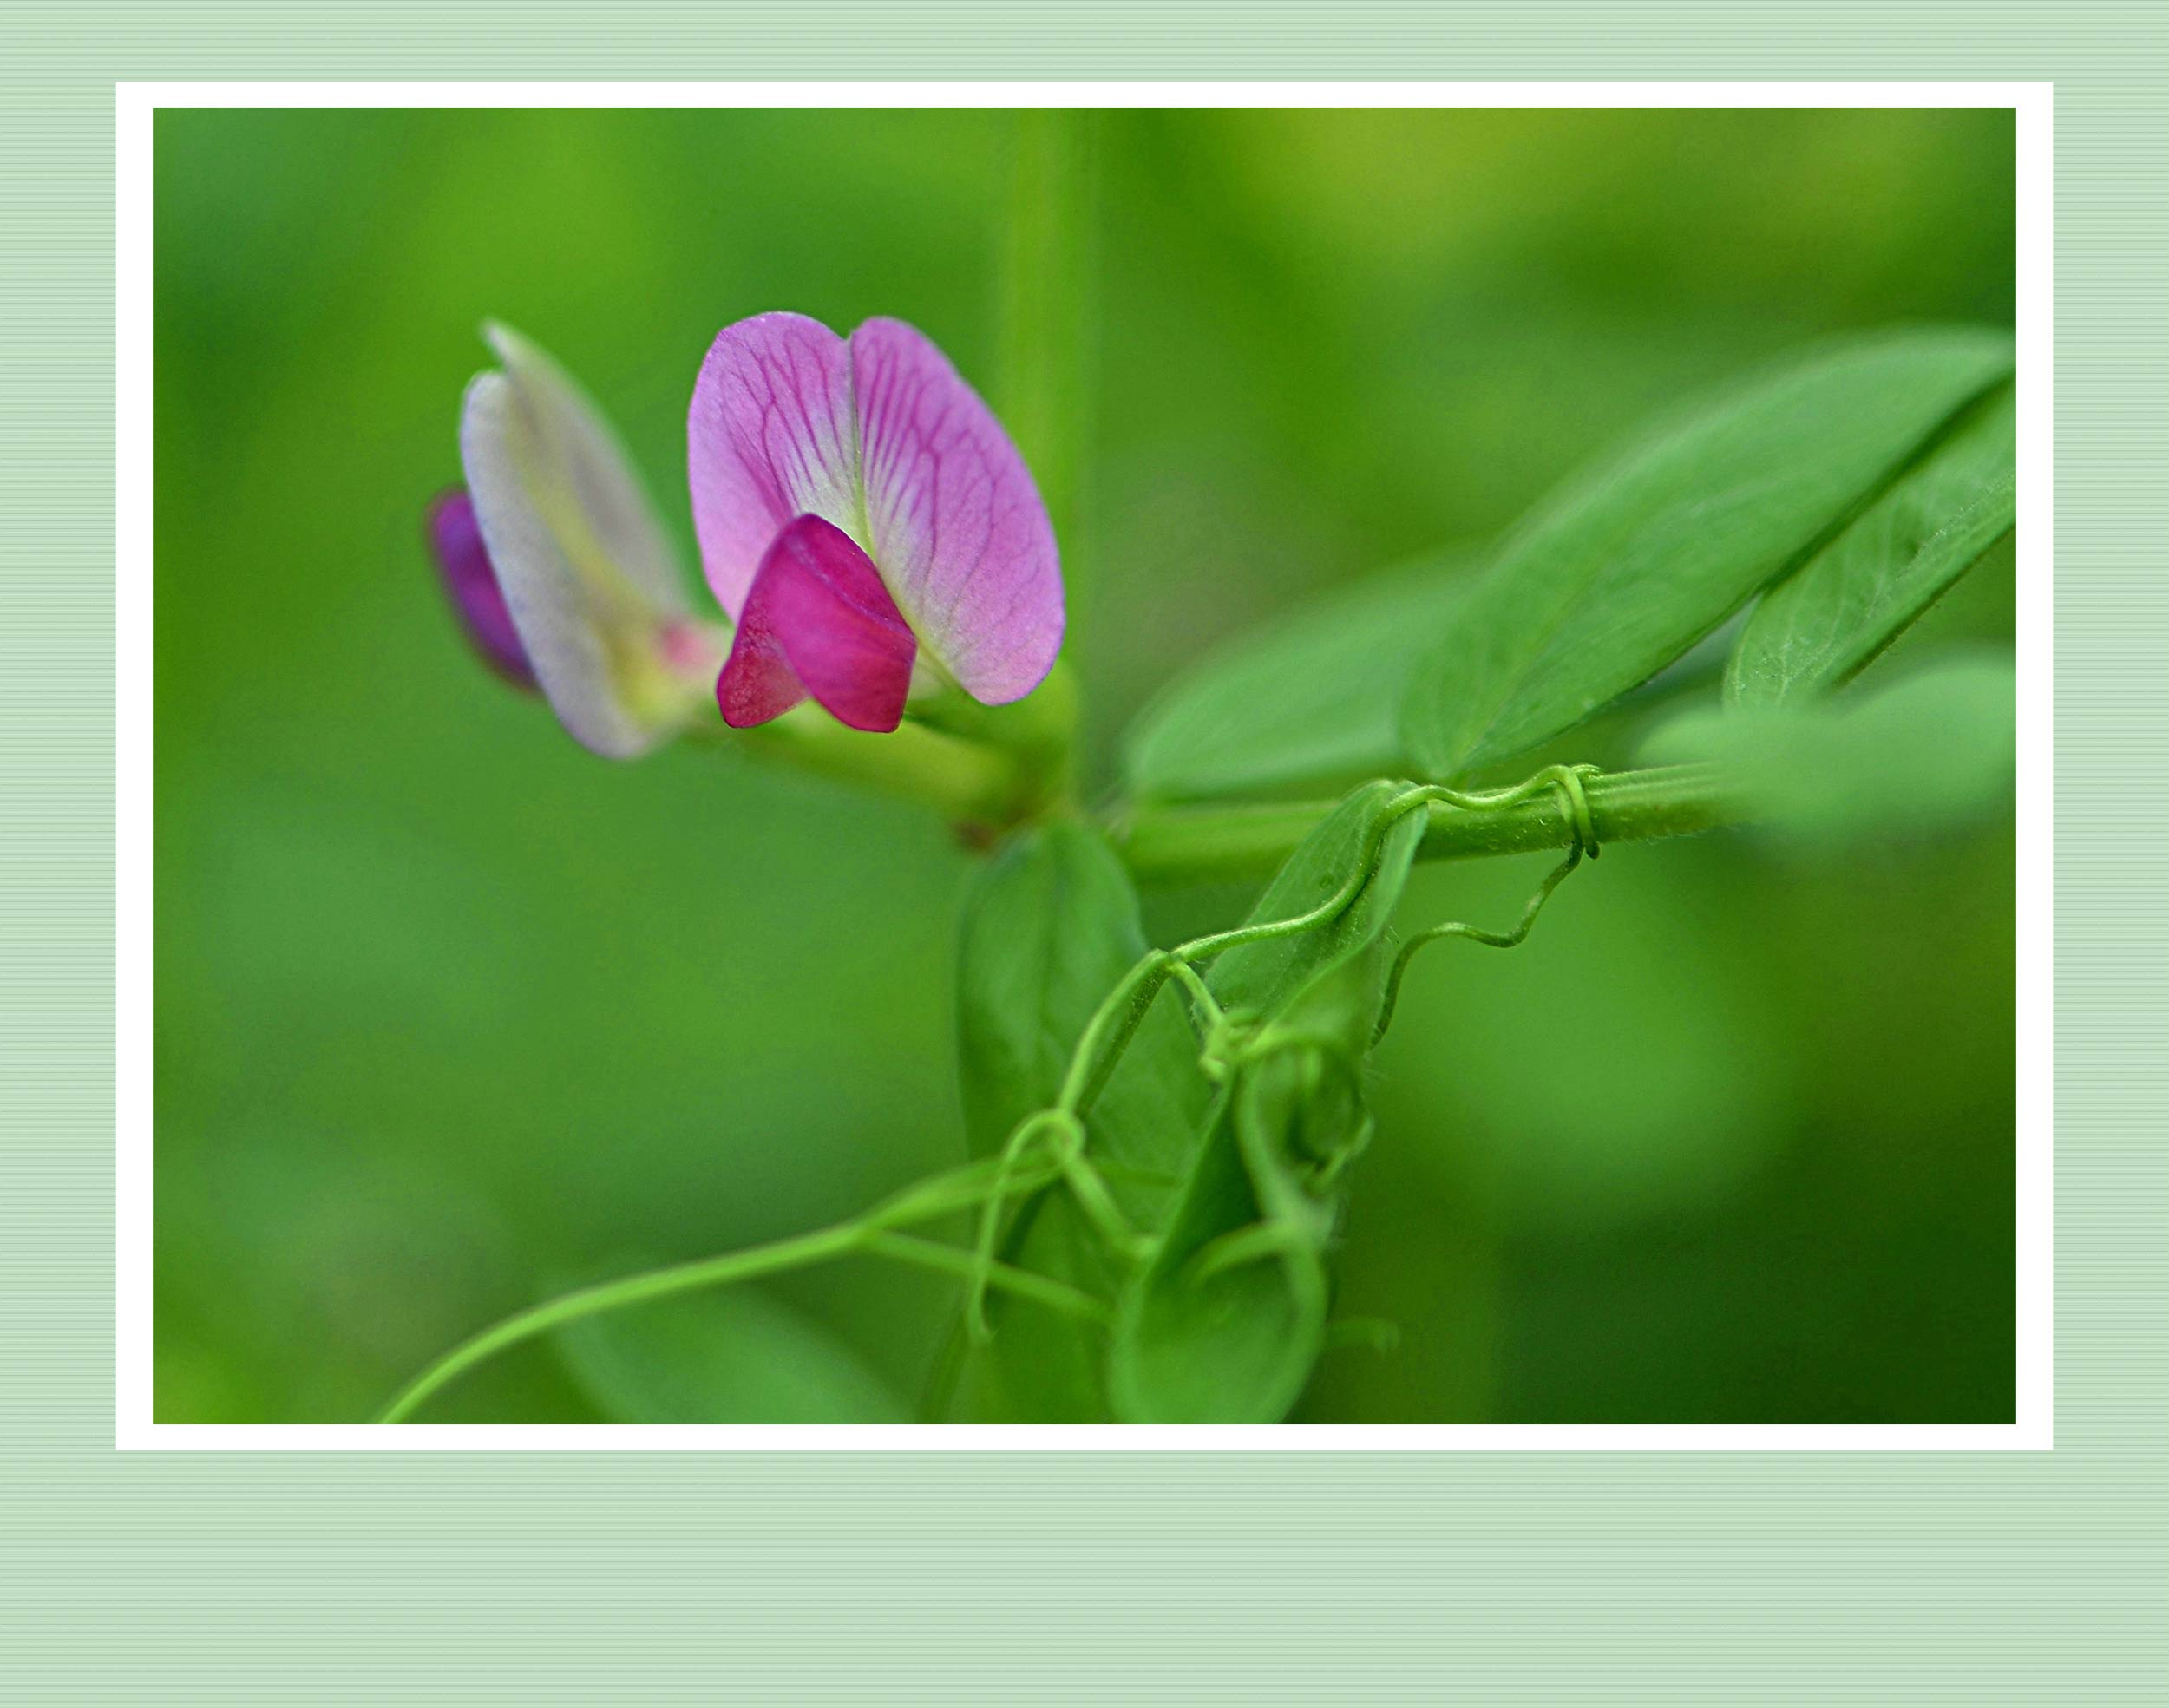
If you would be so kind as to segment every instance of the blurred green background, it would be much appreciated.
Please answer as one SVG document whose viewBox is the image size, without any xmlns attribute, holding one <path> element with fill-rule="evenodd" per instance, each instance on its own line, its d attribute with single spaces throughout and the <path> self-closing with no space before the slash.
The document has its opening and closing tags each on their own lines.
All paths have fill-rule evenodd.
<svg viewBox="0 0 2169 1708">
<path fill-rule="evenodd" d="M 166 112 L 155 131 L 156 1410 L 164 1422 L 357 1420 L 444 1345 L 574 1273 L 718 1251 L 829 1220 L 963 1153 L 950 1039 L 954 919 L 973 857 L 920 813 L 686 749 L 631 767 L 594 761 L 469 658 L 420 548 L 421 506 L 456 475 L 455 416 L 490 314 L 554 350 L 615 416 L 691 559 L 683 473 L 684 408 L 706 342 L 731 318 L 787 306 L 846 328 L 874 312 L 914 320 L 1000 404 L 1000 270 L 1020 121 L 1005 113 Z M 1399 1350 L 1330 1352 L 1299 1417 L 1333 1421 L 2002 1421 L 2013 1416 L 2013 871 L 2008 821 L 1963 841 L 1804 857 L 1739 834 L 1618 848 L 1568 887 L 1523 951 L 1434 950 L 1412 975 L 1374 1088 L 1381 1132 L 1356 1179 L 1340 1308 L 1399 1325 Z M 1126 717 L 1200 650 L 1316 592 L 1445 543 L 1484 539 L 1648 410 L 1819 333 L 1913 318 L 2012 319 L 2015 132 L 2008 113 L 1124 113 L 1098 116 L 1091 391 L 1069 561 L 1096 778 Z M 767 1289 L 833 1328 L 906 1394 L 921 1384 L 951 1295 L 938 1281 L 844 1265 Z M 527 1348 L 462 1381 L 430 1415 L 574 1420 L 593 1415 L 548 1348 Z M 1499 861 L 1421 873 L 1407 914 L 1510 919 L 1540 866 Z M 2008 553 L 1900 645 L 2009 639 Z M 1150 896 L 1156 933 L 1230 917 L 1240 895 Z"/>
</svg>

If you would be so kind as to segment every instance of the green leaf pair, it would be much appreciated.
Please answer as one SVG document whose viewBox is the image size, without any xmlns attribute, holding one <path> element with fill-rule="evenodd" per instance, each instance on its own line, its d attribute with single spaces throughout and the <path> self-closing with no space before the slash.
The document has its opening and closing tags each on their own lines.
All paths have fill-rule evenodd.
<svg viewBox="0 0 2169 1708">
<path fill-rule="evenodd" d="M 975 1155 L 996 1155 L 1022 1120 L 1057 1103 L 1077 1044 L 1101 1003 L 1149 950 L 1128 874 L 1098 831 L 1078 822 L 1058 822 L 1019 834 L 986 867 L 966 904 L 960 952 L 959 1029 L 961 1087 L 968 1140 Z M 1207 1102 L 1208 1086 L 1196 1069 L 1197 1044 L 1174 1002 L 1163 999 L 1147 1011 L 1087 1118 L 1090 1146 L 1122 1211 L 1147 1234 L 1163 1228 Z M 1002 1299 L 993 1306 L 993 1345 L 972 1369 L 971 1408 L 984 1416 L 1092 1422 L 1107 1417 L 1104 1338 L 1093 1328 L 1022 1301 Z M 1051 1188 L 1019 1209 L 1003 1251 L 1004 1258 L 1111 1300 L 1121 1280 L 1117 1262 L 1067 1193 Z"/>
<path fill-rule="evenodd" d="M 1773 705 L 1839 687 L 1866 666 L 1996 543 L 2013 531 L 2016 521 L 2016 389 L 2007 382 L 1970 407 L 1865 511 L 1812 560 L 1771 589 L 1759 602 L 1727 664 L 1725 697 L 1734 706 Z"/>
<path fill-rule="evenodd" d="M 1435 645 L 1480 560 L 1474 552 L 1443 553 L 1337 591 L 1222 650 L 1170 687 L 1132 725 L 1124 752 L 1124 777 L 1134 796 L 1155 801 L 1265 795 L 1406 771 L 1400 710 L 1415 670 Z"/>
<path fill-rule="evenodd" d="M 1205 986 L 1211 999 L 1202 1040 L 1165 993 L 1146 1013 L 1085 1122 L 1088 1155 L 1107 1173 L 1151 1253 L 1143 1262 L 1107 1248 L 1059 1185 L 1050 1188 L 1017 1215 L 1004 1256 L 1108 1297 L 1117 1308 L 1114 1336 L 1013 1303 L 1000 1308 L 977 1405 L 997 1415 L 1138 1421 L 1275 1421 L 1294 1403 L 1323 1345 L 1329 1288 L 1325 1259 L 1339 1217 L 1341 1171 L 1368 1135 L 1360 1082 L 1389 968 L 1385 934 L 1424 827 L 1399 786 L 1375 782 L 1358 791 L 1304 843 L 1258 903 L 1248 923 L 1261 927 L 1315 913 L 1368 874 L 1339 911 L 1305 931 L 1238 942 L 1219 956 Z M 1092 1013 L 1146 953 L 1127 876 L 1096 832 L 1060 825 L 1020 837 L 983 876 L 967 910 L 960 988 L 966 1105 L 975 1146 L 993 1149 L 1032 1111 L 1054 1103 Z M 1143 1183 L 1157 1174 L 1176 1189 Z"/>
<path fill-rule="evenodd" d="M 1130 1422 L 1277 1422 L 1295 1404 L 1324 1346 L 1330 1290 L 1327 1256 L 1341 1214 L 1343 1169 L 1369 1136 L 1361 1082 L 1392 963 L 1386 932 L 1423 832 L 1424 812 L 1399 809 L 1405 789 L 1380 782 L 1362 787 L 1306 841 L 1268 887 L 1247 924 L 1298 917 L 1333 898 L 1352 874 L 1369 870 L 1366 882 L 1336 919 L 1312 932 L 1236 946 L 1219 959 L 1208 982 L 1239 1038 L 1217 1063 L 1223 1080 L 1172 1227 L 1124 1301 L 1111 1362 L 1117 1414 Z"/>
<path fill-rule="evenodd" d="M 2009 337 L 1977 329 L 1928 329 L 1858 338 L 1811 350 L 1659 423 L 1624 454 L 1571 480 L 1530 514 L 1473 577 L 1451 562 L 1417 567 L 1320 607 L 1216 658 L 1165 695 L 1143 718 L 1126 747 L 1127 779 L 1139 797 L 1163 800 L 1275 792 L 1364 771 L 1455 781 L 1497 766 L 1566 732 L 1672 664 L 1766 588 L 1730 664 L 1727 696 L 1737 704 L 1767 703 L 1838 685 L 1863 667 L 2015 523 L 2015 401 Z"/>
</svg>

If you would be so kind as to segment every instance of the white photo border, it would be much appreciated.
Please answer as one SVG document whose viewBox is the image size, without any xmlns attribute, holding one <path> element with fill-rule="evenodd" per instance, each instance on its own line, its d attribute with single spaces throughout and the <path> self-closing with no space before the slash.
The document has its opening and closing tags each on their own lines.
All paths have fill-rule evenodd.
<svg viewBox="0 0 2169 1708">
<path fill-rule="evenodd" d="M 2053 86 L 2046 82 L 121 82 L 116 85 L 116 1445 L 121 1450 L 2048 1451 L 2054 1445 Z M 2018 540 L 2016 1411 L 2008 1424 L 755 1425 L 160 1424 L 153 1420 L 152 117 L 161 108 L 1922 108 L 2013 109 L 2017 116 Z"/>
</svg>

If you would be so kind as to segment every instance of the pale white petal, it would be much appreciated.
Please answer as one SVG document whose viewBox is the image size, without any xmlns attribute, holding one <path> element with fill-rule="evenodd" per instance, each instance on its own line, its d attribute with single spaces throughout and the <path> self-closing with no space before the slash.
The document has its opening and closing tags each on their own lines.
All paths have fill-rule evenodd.
<svg viewBox="0 0 2169 1708">
<path fill-rule="evenodd" d="M 541 495 L 563 494 L 568 514 L 549 516 L 578 567 L 589 576 L 619 579 L 659 616 L 685 615 L 689 610 L 677 558 L 651 499 L 614 431 L 586 393 L 547 352 L 502 323 L 489 322 L 483 331 L 513 385 L 521 417 L 521 455 L 529 482 Z M 586 561 L 590 546 L 600 561 Z"/>
<path fill-rule="evenodd" d="M 534 415 L 512 379 L 493 370 L 477 376 L 467 389 L 461 418 L 461 454 L 479 526 L 515 628 L 542 690 L 566 730 L 589 749 L 609 758 L 631 758 L 649 750 L 667 731 L 672 720 L 639 709 L 625 686 L 629 648 L 651 645 L 657 624 L 632 597 L 599 596 L 576 566 L 586 542 L 568 550 L 562 515 L 569 501 L 563 484 L 538 495 L 538 484 L 552 473 L 550 460 L 537 450 Z"/>
</svg>

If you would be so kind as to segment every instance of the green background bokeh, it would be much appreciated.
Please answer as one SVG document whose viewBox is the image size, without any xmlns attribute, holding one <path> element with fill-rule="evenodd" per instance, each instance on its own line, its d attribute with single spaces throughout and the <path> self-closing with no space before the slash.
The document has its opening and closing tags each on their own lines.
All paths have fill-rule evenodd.
<svg viewBox="0 0 2169 1708">
<path fill-rule="evenodd" d="M 448 621 L 419 546 L 420 506 L 457 474 L 453 422 L 485 313 L 516 324 L 561 357 L 617 420 L 684 543 L 683 411 L 700 354 L 719 324 L 763 308 L 912 319 L 999 401 L 998 291 L 1015 121 L 1005 114 L 201 112 L 161 114 L 155 158 L 157 1415 L 163 1422 L 356 1419 L 449 1340 L 616 1253 L 695 1256 L 825 1221 L 961 1153 L 949 1039 L 954 914 L 972 858 L 922 815 L 687 749 L 628 768 L 594 762 L 471 663 Z M 1805 860 L 1738 836 L 1611 851 L 1510 958 L 1441 948 L 1414 974 L 1376 1084 L 1381 1135 L 1356 1179 L 1342 1308 L 1400 1325 L 1399 1351 L 1330 1354 L 1301 1415 L 1319 1420 L 2006 1420 L 2013 1414 L 2012 874 L 2008 824 L 1963 841 Z M 1309 593 L 1445 542 L 1483 539 L 1650 409 L 1809 337 L 1902 318 L 2011 319 L 2014 180 L 2008 114 L 1885 112 L 1121 115 L 1103 118 L 1086 518 L 1071 555 L 1098 775 L 1124 717 L 1202 648 Z M 842 1267 L 775 1286 L 914 1389 L 943 1313 L 941 1286 Z M 531 1351 L 463 1382 L 433 1416 L 590 1416 L 547 1351 Z M 1408 910 L 1510 917 L 1533 874 L 1516 864 L 1424 873 Z M 2007 564 L 1904 645 L 2009 632 Z M 1233 896 L 1153 898 L 1157 925 L 1227 914 Z"/>
</svg>

